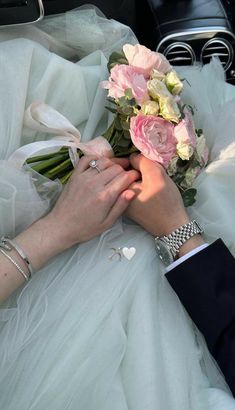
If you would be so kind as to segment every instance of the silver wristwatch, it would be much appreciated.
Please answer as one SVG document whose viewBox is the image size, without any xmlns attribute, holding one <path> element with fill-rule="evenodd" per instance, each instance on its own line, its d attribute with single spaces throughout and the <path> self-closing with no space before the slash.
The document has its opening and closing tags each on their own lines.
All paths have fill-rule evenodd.
<svg viewBox="0 0 235 410">
<path fill-rule="evenodd" d="M 169 235 L 161 237 L 155 237 L 155 243 L 157 252 L 162 262 L 167 266 L 171 264 L 176 258 L 181 246 L 188 240 L 195 235 L 203 233 L 203 230 L 199 224 L 194 220 L 178 228 L 174 231 L 169 234 Z"/>
</svg>

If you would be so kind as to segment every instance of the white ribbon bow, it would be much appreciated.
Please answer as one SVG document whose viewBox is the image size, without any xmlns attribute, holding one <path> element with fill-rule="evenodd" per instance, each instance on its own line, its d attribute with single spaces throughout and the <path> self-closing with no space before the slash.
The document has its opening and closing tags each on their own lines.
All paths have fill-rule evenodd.
<svg viewBox="0 0 235 410">
<path fill-rule="evenodd" d="M 33 130 L 40 132 L 52 134 L 57 136 L 46 141 L 40 141 L 28 144 L 19 148 L 9 157 L 8 161 L 12 162 L 16 167 L 20 169 L 28 158 L 39 154 L 47 153 L 59 150 L 62 147 L 69 147 L 69 153 L 72 164 L 75 167 L 79 159 L 77 152 L 77 148 L 81 149 L 84 155 L 92 155 L 96 158 L 103 157 L 113 157 L 113 151 L 111 146 L 105 138 L 101 136 L 97 137 L 86 143 L 82 143 L 80 131 L 73 126 L 68 119 L 47 104 L 34 102 L 26 109 L 24 117 L 24 126 Z"/>
</svg>

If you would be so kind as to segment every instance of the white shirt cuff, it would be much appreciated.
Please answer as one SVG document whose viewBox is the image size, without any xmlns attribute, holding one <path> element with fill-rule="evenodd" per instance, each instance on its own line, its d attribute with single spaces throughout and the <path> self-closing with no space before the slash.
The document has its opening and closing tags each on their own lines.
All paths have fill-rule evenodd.
<svg viewBox="0 0 235 410">
<path fill-rule="evenodd" d="M 191 251 L 184 255 L 180 258 L 173 262 L 173 263 L 166 267 L 166 273 L 170 271 L 183 262 L 197 253 L 209 246 L 208 242 L 203 244 L 197 247 Z"/>
</svg>

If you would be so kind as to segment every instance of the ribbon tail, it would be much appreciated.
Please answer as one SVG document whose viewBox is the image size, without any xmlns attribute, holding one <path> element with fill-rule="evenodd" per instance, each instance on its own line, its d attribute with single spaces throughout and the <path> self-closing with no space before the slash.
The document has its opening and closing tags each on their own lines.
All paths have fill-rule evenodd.
<svg viewBox="0 0 235 410">
<path fill-rule="evenodd" d="M 42 132 L 69 137 L 70 135 L 81 141 L 81 135 L 79 131 L 71 124 L 69 120 L 60 113 L 53 108 L 46 104 L 37 102 L 34 102 L 26 109 L 24 117 L 24 126 L 39 132 Z"/>
</svg>

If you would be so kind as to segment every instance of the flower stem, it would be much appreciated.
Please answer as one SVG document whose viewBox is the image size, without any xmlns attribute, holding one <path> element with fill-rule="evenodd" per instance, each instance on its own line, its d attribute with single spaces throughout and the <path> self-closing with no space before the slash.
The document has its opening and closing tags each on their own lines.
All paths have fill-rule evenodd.
<svg viewBox="0 0 235 410">
<path fill-rule="evenodd" d="M 73 169 L 70 171 L 62 177 L 60 178 L 59 179 L 61 183 L 62 184 L 64 185 L 68 181 L 72 174 L 74 170 Z"/>
<path fill-rule="evenodd" d="M 65 154 L 67 153 L 68 155 L 68 148 L 62 148 L 62 149 L 56 152 L 53 152 L 49 154 L 44 154 L 27 158 L 26 163 L 29 164 L 42 161 L 53 158 L 58 155 Z"/>
<path fill-rule="evenodd" d="M 72 167 L 72 164 L 70 158 L 69 158 L 62 162 L 61 162 L 55 167 L 47 171 L 44 175 L 46 177 L 50 179 L 53 179 L 67 169 Z"/>
<path fill-rule="evenodd" d="M 44 171 L 46 171 L 54 165 L 55 165 L 62 162 L 63 160 L 68 159 L 68 154 L 66 153 L 64 154 L 58 154 L 46 160 L 45 161 L 45 157 L 38 163 L 32 166 L 31 168 L 37 172 L 42 173 L 42 175 Z"/>
</svg>

